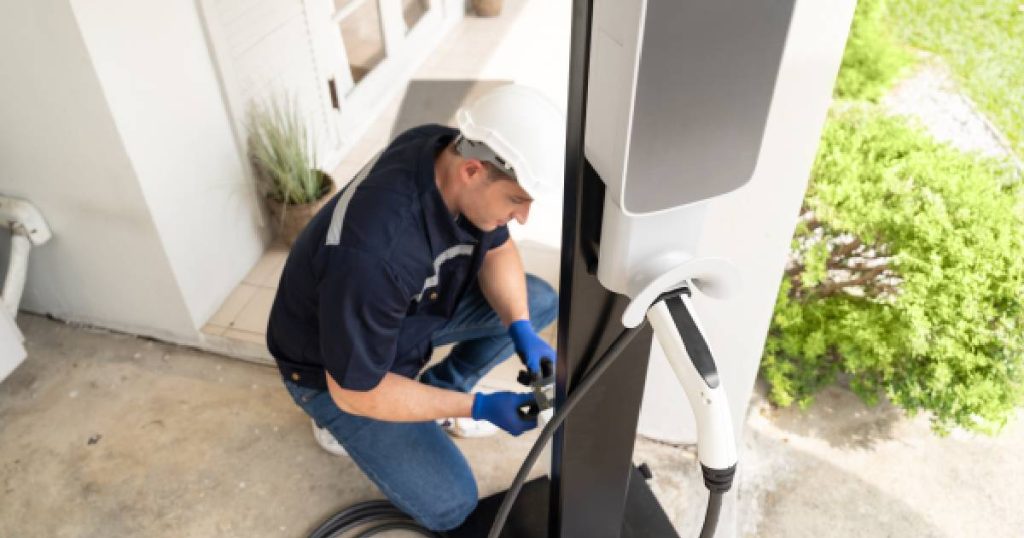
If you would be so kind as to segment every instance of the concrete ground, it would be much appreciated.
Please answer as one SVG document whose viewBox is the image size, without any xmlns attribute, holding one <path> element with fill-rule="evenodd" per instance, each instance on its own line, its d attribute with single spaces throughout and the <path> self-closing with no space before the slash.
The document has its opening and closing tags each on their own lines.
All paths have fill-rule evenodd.
<svg viewBox="0 0 1024 538">
<path fill-rule="evenodd" d="M 323 453 L 311 438 L 308 421 L 282 389 L 275 369 L 148 340 L 74 327 L 23 313 L 19 318 L 30 358 L 0 385 L 0 537 L 302 537 L 327 516 L 352 503 L 381 496 L 374 486 L 348 460 Z M 808 413 L 770 409 L 756 397 L 746 431 L 739 502 L 742 535 L 774 537 L 947 536 L 1024 536 L 1024 516 L 1019 510 L 1024 472 L 1024 428 L 1018 420 L 1000 438 L 933 437 L 924 418 L 909 420 L 890 407 L 866 408 L 847 391 L 830 388 Z M 695 536 L 703 514 L 704 495 L 691 448 L 638 440 L 634 461 L 648 463 L 654 472 L 652 487 L 683 536 Z M 477 475 L 482 496 L 506 488 L 536 436 L 535 432 L 516 439 L 507 436 L 459 441 Z"/>
<path fill-rule="evenodd" d="M 746 470 L 748 528 L 757 528 L 753 535 L 771 537 L 1024 537 L 1024 513 L 1021 509 L 1024 492 L 1024 418 L 1022 414 L 995 438 L 956 432 L 943 439 L 930 432 L 927 417 L 906 418 L 901 410 L 885 403 L 867 408 L 849 390 L 833 387 L 825 390 L 807 412 L 791 409 L 772 409 L 762 401 L 753 405 L 747 424 L 743 460 Z"/>
</svg>

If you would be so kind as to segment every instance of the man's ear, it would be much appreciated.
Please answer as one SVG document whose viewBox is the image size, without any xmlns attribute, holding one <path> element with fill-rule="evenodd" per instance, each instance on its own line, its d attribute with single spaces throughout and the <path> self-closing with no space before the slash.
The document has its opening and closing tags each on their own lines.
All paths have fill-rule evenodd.
<svg viewBox="0 0 1024 538">
<path fill-rule="evenodd" d="M 472 184 L 488 178 L 488 171 L 481 161 L 476 159 L 466 159 L 460 168 L 462 172 L 461 177 L 467 184 Z"/>
</svg>

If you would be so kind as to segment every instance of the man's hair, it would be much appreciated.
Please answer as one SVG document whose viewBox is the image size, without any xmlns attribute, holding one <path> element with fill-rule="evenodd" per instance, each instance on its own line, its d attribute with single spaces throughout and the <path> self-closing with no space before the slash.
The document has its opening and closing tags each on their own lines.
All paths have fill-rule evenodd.
<svg viewBox="0 0 1024 538">
<path fill-rule="evenodd" d="M 490 162 L 482 160 L 480 161 L 488 172 L 488 178 L 492 180 L 513 180 L 515 179 Z M 457 138 L 447 145 L 446 150 L 452 154 L 460 157 L 467 158 L 459 153 L 455 146 Z"/>
</svg>

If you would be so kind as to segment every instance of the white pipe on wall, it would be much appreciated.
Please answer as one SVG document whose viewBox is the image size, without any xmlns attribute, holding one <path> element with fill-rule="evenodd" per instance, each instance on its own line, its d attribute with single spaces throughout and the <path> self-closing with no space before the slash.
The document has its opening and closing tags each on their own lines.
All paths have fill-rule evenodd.
<svg viewBox="0 0 1024 538">
<path fill-rule="evenodd" d="M 32 244 L 29 238 L 28 233 L 24 226 L 16 223 L 12 228 L 10 258 L 2 292 L 2 298 L 4 306 L 10 314 L 12 319 L 16 316 L 24 288 L 27 273 L 28 259 Z"/>
</svg>

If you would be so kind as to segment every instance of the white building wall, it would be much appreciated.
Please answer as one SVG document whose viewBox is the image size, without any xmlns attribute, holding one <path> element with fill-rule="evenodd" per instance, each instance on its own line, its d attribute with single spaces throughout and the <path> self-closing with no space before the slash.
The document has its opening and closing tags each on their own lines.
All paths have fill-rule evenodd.
<svg viewBox="0 0 1024 538">
<path fill-rule="evenodd" d="M 196 333 L 192 316 L 180 290 L 134 168 L 110 110 L 70 4 L 65 0 L 10 0 L 0 3 L 0 122 L 0 193 L 29 199 L 42 211 L 54 233 L 52 241 L 32 251 L 22 308 L 59 317 L 173 339 L 185 339 Z M 6 268 L 9 251 L 8 233 L 0 231 L 0 267 Z"/>
<path fill-rule="evenodd" d="M 72 0 L 73 9 L 120 137 L 131 162 L 177 286 L 187 308 L 196 341 L 201 327 L 259 258 L 264 249 L 254 189 L 237 148 L 195 2 L 175 2 L 116 0 Z"/>
</svg>

